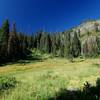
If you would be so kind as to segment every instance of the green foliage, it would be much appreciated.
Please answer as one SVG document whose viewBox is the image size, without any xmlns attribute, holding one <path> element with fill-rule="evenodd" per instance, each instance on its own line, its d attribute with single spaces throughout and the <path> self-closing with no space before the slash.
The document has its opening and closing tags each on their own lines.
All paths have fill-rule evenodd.
<svg viewBox="0 0 100 100">
<path fill-rule="evenodd" d="M 2 25 L 0 32 L 0 58 L 4 59 L 5 57 L 6 55 L 7 57 L 7 48 L 8 44 L 9 32 L 9 21 L 7 20 L 5 20 Z"/>
<path fill-rule="evenodd" d="M 16 24 L 14 23 L 13 25 L 12 32 L 10 32 L 8 42 L 8 49 L 7 47 L 8 56 L 14 59 L 15 58 L 16 58 L 18 54 L 18 50 L 19 48 L 18 47 L 19 43 L 18 45 L 18 40 L 16 32 Z M 13 55 L 12 56 L 12 54 L 13 54 Z"/>
<path fill-rule="evenodd" d="M 5 91 L 3 90 L 7 90 L 16 86 L 17 82 L 17 79 L 16 81 L 15 77 L 2 76 L 0 76 L 0 92 Z"/>
<path fill-rule="evenodd" d="M 81 51 L 81 44 L 76 32 L 73 34 L 73 36 L 71 40 L 71 53 L 73 56 L 74 57 L 78 57 L 80 55 Z"/>
<path fill-rule="evenodd" d="M 31 56 L 33 60 L 43 60 L 48 58 L 52 58 L 52 54 L 45 53 L 42 51 L 34 48 L 34 49 L 31 50 L 32 52 L 30 56 L 30 58 Z"/>
<path fill-rule="evenodd" d="M 16 30 L 16 24 L 13 24 L 12 31 L 9 31 L 9 21 L 7 20 L 5 20 L 1 28 L 0 29 L 0 62 L 8 61 L 9 58 L 9 61 L 14 61 L 25 58 L 31 53 L 30 50 L 35 48 L 38 50 L 39 50 L 44 53 L 51 54 L 54 56 L 59 57 L 64 57 L 70 59 L 74 58 L 72 57 L 77 57 L 81 55 L 87 57 L 92 57 L 96 56 L 100 54 L 100 40 L 99 33 L 100 33 L 98 28 L 98 24 L 96 24 L 94 25 L 95 29 L 93 32 L 90 32 L 87 30 L 83 37 L 81 33 L 81 30 L 76 28 L 77 29 L 73 28 L 67 31 L 62 32 L 54 33 L 51 34 L 43 31 L 39 31 L 35 34 L 28 36 L 30 35 L 25 35 L 25 33 L 18 33 Z"/>
<path fill-rule="evenodd" d="M 99 43 L 100 43 L 99 39 L 95 36 L 91 36 L 87 38 L 86 38 L 83 43 L 82 46 L 82 52 L 85 57 L 94 57 L 98 55 L 99 53 L 100 55 L 100 51 L 99 47 L 100 49 Z"/>
<path fill-rule="evenodd" d="M 23 35 L 19 35 L 16 30 L 16 25 L 14 22 L 12 30 L 10 33 L 9 28 L 9 21 L 7 20 L 5 20 L 2 25 L 1 29 L 0 30 L 0 63 L 11 61 L 13 61 L 27 57 L 27 56 L 30 52 L 28 48 L 30 44 L 30 41 L 32 41 L 28 39 L 30 39 L 29 37 L 24 35 L 23 33 Z"/>
</svg>

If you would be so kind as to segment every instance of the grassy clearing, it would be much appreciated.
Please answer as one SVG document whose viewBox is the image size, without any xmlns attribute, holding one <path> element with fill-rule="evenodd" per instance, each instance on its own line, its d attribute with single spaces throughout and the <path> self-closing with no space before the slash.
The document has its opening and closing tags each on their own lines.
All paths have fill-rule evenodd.
<svg viewBox="0 0 100 100">
<path fill-rule="evenodd" d="M 95 80 L 99 77 L 100 77 L 100 58 L 92 59 L 80 60 L 82 59 L 75 59 L 75 61 L 76 62 L 72 63 L 67 60 L 63 58 L 52 58 L 54 59 L 49 59 L 42 61 L 26 63 L 19 63 L 7 65 L 0 67 L 0 73 L 1 77 L 3 75 L 12 76 L 12 75 L 20 82 L 17 87 L 16 86 L 13 90 L 9 90 L 7 93 L 3 93 L 1 97 L 0 96 L 0 100 L 45 100 L 49 97 L 50 97 L 54 96 L 56 92 L 58 92 L 61 88 L 64 89 L 64 88 L 69 89 L 75 89 L 82 88 L 85 82 L 87 81 L 91 83 L 91 84 L 95 84 Z"/>
</svg>

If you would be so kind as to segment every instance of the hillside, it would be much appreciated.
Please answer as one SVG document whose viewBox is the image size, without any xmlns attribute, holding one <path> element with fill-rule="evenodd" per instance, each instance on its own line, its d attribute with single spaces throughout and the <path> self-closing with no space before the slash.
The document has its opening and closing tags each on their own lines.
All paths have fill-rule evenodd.
<svg viewBox="0 0 100 100">
<path fill-rule="evenodd" d="M 66 36 L 69 32 L 69 35 L 70 33 L 72 40 L 75 34 L 76 33 L 80 41 L 81 45 L 81 54 L 85 55 L 91 55 L 92 54 L 92 50 L 89 50 L 90 48 L 93 49 L 99 49 L 98 52 L 100 52 L 100 20 L 88 20 L 81 23 L 81 24 L 75 27 L 74 27 L 71 29 L 67 31 L 64 31 L 64 35 Z M 86 46 L 88 50 L 87 51 L 85 47 Z M 85 51 L 88 52 L 88 54 L 85 53 Z M 95 48 L 92 46 L 97 46 Z M 90 54 L 89 53 L 89 51 L 91 51 Z"/>
</svg>

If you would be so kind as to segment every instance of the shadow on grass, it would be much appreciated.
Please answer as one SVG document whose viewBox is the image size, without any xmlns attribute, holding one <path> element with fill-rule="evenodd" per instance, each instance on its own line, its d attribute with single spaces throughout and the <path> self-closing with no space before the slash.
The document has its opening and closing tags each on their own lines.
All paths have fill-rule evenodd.
<svg viewBox="0 0 100 100">
<path fill-rule="evenodd" d="M 84 62 L 85 60 L 86 59 L 81 59 L 79 60 L 75 60 L 73 61 L 78 63 L 79 62 Z"/>
<path fill-rule="evenodd" d="M 93 63 L 93 66 L 100 68 L 100 64 L 98 63 Z"/>
<path fill-rule="evenodd" d="M 7 65 L 18 64 L 25 65 L 30 63 L 41 62 L 44 60 L 46 59 L 44 59 L 40 56 L 29 56 L 27 57 L 26 57 L 22 59 L 19 60 L 19 59 L 14 60 L 10 61 L 5 61 L 0 63 L 0 67 L 3 67 Z"/>
<path fill-rule="evenodd" d="M 100 100 L 100 79 L 97 79 L 96 84 L 96 86 L 93 86 L 87 82 L 88 83 L 84 84 L 84 86 L 83 90 L 71 90 L 61 89 L 58 93 L 57 92 L 55 97 L 48 98 L 50 99 L 47 100 Z"/>
</svg>

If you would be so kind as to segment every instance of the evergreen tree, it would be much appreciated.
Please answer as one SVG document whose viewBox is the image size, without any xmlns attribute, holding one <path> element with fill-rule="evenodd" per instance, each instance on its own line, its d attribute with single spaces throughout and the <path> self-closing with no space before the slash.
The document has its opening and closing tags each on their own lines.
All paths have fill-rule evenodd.
<svg viewBox="0 0 100 100">
<path fill-rule="evenodd" d="M 72 35 L 71 40 L 71 53 L 73 56 L 74 57 L 78 57 L 80 55 L 81 51 L 81 44 L 76 32 L 75 31 Z"/>
<path fill-rule="evenodd" d="M 57 54 L 57 39 L 56 35 L 52 35 L 51 40 L 52 45 L 51 50 L 51 51 L 55 57 Z"/>
<path fill-rule="evenodd" d="M 86 38 L 82 44 L 82 54 L 87 57 L 97 56 L 98 55 L 100 51 L 98 50 L 100 50 L 99 47 L 100 46 L 99 43 L 100 43 L 97 37 L 95 36 L 91 36 L 87 38 Z"/>
<path fill-rule="evenodd" d="M 64 47 L 64 56 L 68 58 L 69 58 L 71 52 L 70 51 L 70 45 L 71 47 L 70 38 L 70 32 L 66 32 L 63 34 L 65 34 Z"/>
<path fill-rule="evenodd" d="M 19 44 L 18 45 L 18 40 L 16 30 L 16 24 L 14 22 L 12 29 L 12 30 L 9 35 L 8 46 L 8 53 L 9 57 L 11 57 L 16 58 L 18 55 L 17 56 L 18 52 L 18 48 L 19 50 L 18 46 Z"/>
<path fill-rule="evenodd" d="M 64 57 L 64 51 L 65 45 L 64 44 L 65 40 L 64 42 L 65 38 L 64 34 L 61 34 L 60 37 L 60 46 L 59 44 L 60 48 L 60 57 Z"/>
<path fill-rule="evenodd" d="M 0 33 L 0 58 L 5 59 L 6 56 L 7 58 L 7 49 L 8 45 L 9 31 L 9 23 L 8 19 L 4 21 L 1 28 Z"/>
<path fill-rule="evenodd" d="M 45 32 L 43 35 L 42 33 L 40 40 L 40 44 L 39 49 L 44 52 L 48 52 L 48 41 L 47 34 Z"/>
</svg>

